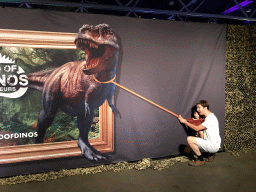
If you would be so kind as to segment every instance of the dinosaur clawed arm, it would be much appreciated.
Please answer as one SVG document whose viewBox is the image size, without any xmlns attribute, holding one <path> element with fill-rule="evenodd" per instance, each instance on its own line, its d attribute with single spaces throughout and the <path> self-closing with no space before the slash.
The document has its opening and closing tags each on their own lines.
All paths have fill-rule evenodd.
<svg viewBox="0 0 256 192">
<path fill-rule="evenodd" d="M 112 101 L 113 101 L 112 97 L 108 98 L 110 99 L 107 99 L 109 106 L 110 108 L 111 106 L 112 111 L 116 117 L 117 117 L 121 118 L 121 114 L 119 110 L 113 105 Z"/>
<path fill-rule="evenodd" d="M 110 108 L 111 106 L 112 111 L 116 117 L 117 117 L 121 118 L 121 114 L 119 110 L 112 104 L 109 104 Z"/>
</svg>

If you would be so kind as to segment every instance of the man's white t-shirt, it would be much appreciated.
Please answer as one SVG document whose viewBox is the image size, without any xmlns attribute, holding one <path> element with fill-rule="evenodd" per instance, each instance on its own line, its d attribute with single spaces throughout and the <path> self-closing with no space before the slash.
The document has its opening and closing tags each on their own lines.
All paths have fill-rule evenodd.
<svg viewBox="0 0 256 192">
<path fill-rule="evenodd" d="M 219 123 L 217 117 L 212 113 L 210 113 L 205 119 L 205 121 L 201 124 L 206 128 L 205 131 L 205 139 L 211 142 L 213 146 L 220 147 L 221 143 L 221 139 L 219 131 Z"/>
</svg>

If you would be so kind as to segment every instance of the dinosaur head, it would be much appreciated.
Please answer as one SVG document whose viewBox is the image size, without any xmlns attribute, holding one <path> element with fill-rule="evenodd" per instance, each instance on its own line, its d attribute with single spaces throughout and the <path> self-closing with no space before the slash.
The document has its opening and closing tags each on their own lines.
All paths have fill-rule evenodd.
<svg viewBox="0 0 256 192">
<path fill-rule="evenodd" d="M 105 24 L 100 24 L 96 26 L 88 25 L 87 24 L 82 26 L 79 30 L 78 34 L 74 41 L 76 45 L 77 49 L 83 50 L 85 53 L 85 57 L 86 63 L 84 66 L 83 72 L 87 75 L 96 74 L 94 73 L 99 73 L 105 70 L 114 68 L 116 57 L 119 50 L 118 40 L 116 34 L 112 30 L 109 25 Z"/>
</svg>

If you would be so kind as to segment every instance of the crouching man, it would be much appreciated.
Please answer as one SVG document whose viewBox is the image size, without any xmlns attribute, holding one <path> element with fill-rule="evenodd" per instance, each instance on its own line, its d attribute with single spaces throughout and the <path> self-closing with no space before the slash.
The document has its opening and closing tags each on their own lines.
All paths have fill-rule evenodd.
<svg viewBox="0 0 256 192">
<path fill-rule="evenodd" d="M 215 157 L 215 153 L 219 151 L 221 144 L 221 138 L 219 132 L 219 124 L 218 120 L 214 114 L 209 110 L 209 105 L 207 101 L 203 100 L 202 100 L 197 103 L 197 110 L 199 114 L 205 117 L 205 119 L 203 123 L 197 126 L 190 123 L 185 119 L 181 117 L 181 115 L 178 116 L 178 120 L 192 129 L 196 131 L 206 130 L 205 131 L 205 137 L 203 138 L 193 136 L 189 136 L 188 135 L 187 140 L 189 147 L 185 150 L 188 151 L 192 151 L 196 154 L 198 158 L 194 161 L 193 161 L 188 165 L 195 166 L 200 166 L 205 164 L 205 161 L 212 161 Z M 201 152 L 206 152 L 210 153 L 210 157 L 209 155 L 205 160 Z"/>
</svg>

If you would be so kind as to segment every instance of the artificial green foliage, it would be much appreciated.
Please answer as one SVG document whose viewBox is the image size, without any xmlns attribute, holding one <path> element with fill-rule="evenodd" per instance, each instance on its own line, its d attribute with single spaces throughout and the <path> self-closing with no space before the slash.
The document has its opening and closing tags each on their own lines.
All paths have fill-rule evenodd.
<svg viewBox="0 0 256 192">
<path fill-rule="evenodd" d="M 255 99 L 256 93 L 256 58 L 255 60 L 256 52 L 256 26 L 248 26 L 228 25 L 227 31 L 226 52 L 226 68 L 225 97 L 225 150 L 237 154 L 251 150 L 256 150 L 255 140 L 256 136 L 255 118 L 255 114 L 256 103 Z"/>
<path fill-rule="evenodd" d="M 0 97 L 0 134 L 3 134 L 35 132 L 37 120 L 41 109 L 41 92 L 31 89 L 29 89 L 22 97 L 13 99 Z M 22 47 L 0 47 L 0 53 L 5 56 L 15 60 L 15 63 L 20 66 L 27 73 L 58 67 L 68 62 L 82 60 L 84 59 L 84 51 L 72 50 L 49 49 L 45 49 Z M 76 117 L 71 117 L 60 111 L 59 111 L 53 123 L 46 132 L 45 142 L 53 142 L 74 140 L 78 139 L 79 133 L 76 123 Z M 95 112 L 95 120 L 92 126 L 92 130 L 89 134 L 89 139 L 98 138 L 99 136 L 99 124 L 98 120 L 99 112 L 98 108 Z M 31 138 L 17 139 L 9 140 L 4 145 L 20 145 L 33 143 Z M 0 141 L 0 146 L 4 146 L 3 141 Z"/>
<path fill-rule="evenodd" d="M 127 170 L 135 169 L 140 171 L 148 169 L 158 170 L 159 171 L 168 168 L 172 166 L 178 162 L 186 162 L 190 160 L 185 156 L 181 156 L 179 157 L 170 158 L 154 160 L 147 158 L 141 160 L 137 162 L 120 162 L 115 164 L 95 166 L 94 167 L 80 168 L 73 169 L 67 170 L 54 171 L 43 173 L 34 174 L 17 176 L 5 178 L 1 178 L 0 181 L 0 185 L 10 185 L 23 183 L 34 182 L 47 181 L 66 177 L 70 176 L 81 175 L 95 174 L 98 173 L 110 171 L 111 172 L 121 172 Z"/>
</svg>

